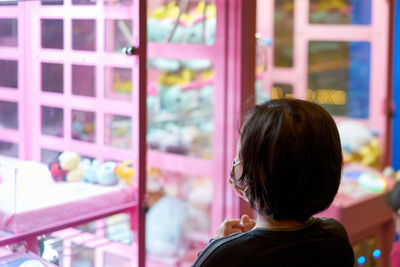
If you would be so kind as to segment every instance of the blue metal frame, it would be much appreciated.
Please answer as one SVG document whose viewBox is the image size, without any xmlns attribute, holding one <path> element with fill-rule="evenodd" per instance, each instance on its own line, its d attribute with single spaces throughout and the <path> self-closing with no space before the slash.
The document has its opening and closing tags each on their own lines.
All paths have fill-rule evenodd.
<svg viewBox="0 0 400 267">
<path fill-rule="evenodd" d="M 393 96 L 393 100 L 395 107 L 400 107 L 400 49 L 399 51 L 400 45 L 400 0 L 395 0 L 394 6 L 395 4 L 394 23 L 393 51 L 393 87 L 392 92 Z M 400 139 L 396 137 L 400 136 L 400 116 L 397 108 L 394 113 L 392 119 L 392 165 L 396 170 L 400 169 Z"/>
</svg>

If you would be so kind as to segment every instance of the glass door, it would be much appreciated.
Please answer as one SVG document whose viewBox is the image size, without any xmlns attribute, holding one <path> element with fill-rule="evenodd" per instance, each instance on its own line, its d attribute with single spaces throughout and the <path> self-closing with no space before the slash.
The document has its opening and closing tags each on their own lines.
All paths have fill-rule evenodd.
<svg viewBox="0 0 400 267">
<path fill-rule="evenodd" d="M 388 114 L 385 109 L 387 101 L 388 41 L 388 22 L 389 3 L 373 0 L 364 1 L 354 0 L 335 1 L 315 0 L 276 0 L 274 1 L 258 1 L 257 28 L 261 42 L 261 49 L 266 57 L 266 71 L 260 71 L 259 80 L 260 84 L 256 90 L 258 101 L 269 98 L 294 97 L 306 99 L 324 106 L 330 113 L 334 115 L 339 125 L 346 121 L 353 121 L 353 126 L 361 132 L 368 128 L 370 135 L 379 139 L 381 149 L 385 149 L 387 144 L 386 131 Z M 347 148 L 351 152 L 352 148 L 350 143 Z"/>
</svg>

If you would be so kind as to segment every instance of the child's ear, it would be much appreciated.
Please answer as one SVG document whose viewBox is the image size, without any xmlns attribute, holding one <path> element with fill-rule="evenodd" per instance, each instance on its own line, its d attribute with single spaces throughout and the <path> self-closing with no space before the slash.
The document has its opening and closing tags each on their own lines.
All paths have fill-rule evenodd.
<svg viewBox="0 0 400 267">
<path fill-rule="evenodd" d="M 400 209 L 397 210 L 397 215 L 400 215 Z"/>
</svg>

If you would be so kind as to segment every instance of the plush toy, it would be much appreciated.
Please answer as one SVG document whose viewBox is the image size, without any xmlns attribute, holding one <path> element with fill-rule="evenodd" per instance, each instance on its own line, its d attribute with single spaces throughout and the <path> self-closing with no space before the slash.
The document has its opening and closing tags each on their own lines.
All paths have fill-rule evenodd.
<svg viewBox="0 0 400 267">
<path fill-rule="evenodd" d="M 83 170 L 84 175 L 83 180 L 84 182 L 91 183 L 97 183 L 97 172 L 100 167 L 101 163 L 97 160 L 90 161 L 92 160 L 86 158 L 81 161 L 80 166 Z"/>
<path fill-rule="evenodd" d="M 80 166 L 83 170 L 84 176 L 83 181 L 89 183 L 99 184 L 108 186 L 117 184 L 118 180 L 117 176 L 115 175 L 114 170 L 116 166 L 116 162 L 105 162 L 102 164 L 97 160 L 90 161 L 89 159 L 83 159 Z"/>
<path fill-rule="evenodd" d="M 51 175 L 56 182 L 66 181 L 66 176 L 68 172 L 69 171 L 61 169 L 59 160 L 56 160 L 50 164 L 49 168 Z"/>
<path fill-rule="evenodd" d="M 128 160 L 126 160 L 116 165 L 114 171 L 115 175 L 116 175 L 121 179 L 127 183 L 128 185 L 132 185 L 132 179 L 134 176 L 134 170 L 132 167 L 132 162 Z"/>
<path fill-rule="evenodd" d="M 362 124 L 358 122 L 352 121 L 346 121 L 338 124 L 338 128 L 341 140 L 342 147 L 344 156 L 344 163 L 357 162 L 366 165 L 379 168 L 380 164 L 381 149 L 375 133 Z"/>
<path fill-rule="evenodd" d="M 176 256 L 180 254 L 180 251 L 183 247 L 183 227 L 187 217 L 187 205 L 182 200 L 169 196 L 164 196 L 152 206 L 150 208 L 146 215 L 146 244 L 147 252 L 153 255 L 164 256 Z"/>
<path fill-rule="evenodd" d="M 81 168 L 79 168 L 79 164 L 81 159 L 78 153 L 69 151 L 65 151 L 58 156 L 57 160 L 50 165 L 50 171 L 53 178 L 56 182 L 64 181 L 73 182 L 81 180 L 83 177 L 83 172 Z"/>
<path fill-rule="evenodd" d="M 114 173 L 114 170 L 116 166 L 116 163 L 114 162 L 104 162 L 100 167 L 97 172 L 97 180 L 99 184 L 106 185 L 114 185 L 118 182 L 117 177 Z"/>
</svg>

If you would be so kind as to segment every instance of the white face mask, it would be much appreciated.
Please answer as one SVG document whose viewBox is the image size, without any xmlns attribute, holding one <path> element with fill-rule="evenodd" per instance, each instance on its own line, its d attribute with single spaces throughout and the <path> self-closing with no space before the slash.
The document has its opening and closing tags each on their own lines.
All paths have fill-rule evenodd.
<svg viewBox="0 0 400 267">
<path fill-rule="evenodd" d="M 230 184 L 235 191 L 238 196 L 244 200 L 244 201 L 249 202 L 247 195 L 248 186 L 247 186 L 243 189 L 242 189 L 236 184 L 236 180 L 233 176 L 234 172 L 234 168 L 240 164 L 241 164 L 241 160 L 237 161 L 234 160 L 232 165 L 232 169 L 230 174 L 229 181 Z"/>
</svg>

